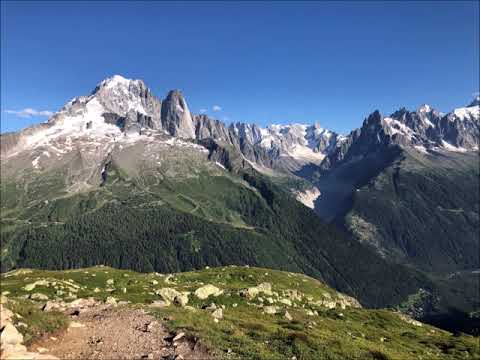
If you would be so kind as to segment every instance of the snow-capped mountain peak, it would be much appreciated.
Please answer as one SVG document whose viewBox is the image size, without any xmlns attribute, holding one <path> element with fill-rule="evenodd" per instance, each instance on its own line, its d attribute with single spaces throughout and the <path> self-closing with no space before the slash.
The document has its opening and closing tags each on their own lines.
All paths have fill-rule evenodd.
<svg viewBox="0 0 480 360">
<path fill-rule="evenodd" d="M 420 113 L 428 113 L 432 111 L 432 108 L 427 104 L 422 104 L 417 111 Z"/>
<path fill-rule="evenodd" d="M 97 86 L 98 87 L 103 87 L 105 86 L 111 88 L 118 86 L 128 87 L 132 81 L 139 81 L 141 80 L 136 80 L 128 79 L 120 75 L 115 75 L 113 76 L 105 79 L 100 82 Z"/>
<path fill-rule="evenodd" d="M 461 120 L 478 118 L 480 115 L 480 107 L 479 105 L 480 101 L 477 97 L 469 106 L 460 108 L 456 108 L 453 112 L 456 117 Z"/>
</svg>

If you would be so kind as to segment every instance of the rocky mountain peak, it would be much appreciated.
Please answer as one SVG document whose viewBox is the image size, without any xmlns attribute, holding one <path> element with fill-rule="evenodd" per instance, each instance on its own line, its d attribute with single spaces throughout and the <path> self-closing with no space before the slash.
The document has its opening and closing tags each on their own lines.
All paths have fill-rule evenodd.
<svg viewBox="0 0 480 360">
<path fill-rule="evenodd" d="M 417 112 L 422 113 L 428 113 L 432 111 L 432 108 L 427 104 L 423 104 L 418 108 Z"/>
<path fill-rule="evenodd" d="M 376 110 L 373 112 L 364 120 L 362 128 L 366 130 L 372 130 L 374 131 L 380 127 L 381 127 L 382 117 L 382 116 L 379 110 Z M 403 109 L 398 110 L 402 112 Z"/>
<path fill-rule="evenodd" d="M 192 116 L 182 92 L 179 90 L 173 90 L 168 93 L 167 98 L 163 101 L 161 109 L 161 115 L 162 127 L 169 132 L 172 136 L 176 136 L 189 139 L 190 138 L 195 138 L 195 131 Z"/>
<path fill-rule="evenodd" d="M 117 97 L 117 100 L 123 100 L 119 99 L 130 93 L 134 96 L 145 97 L 150 96 L 150 91 L 143 81 L 139 79 L 127 79 L 120 75 L 115 75 L 105 79 L 98 83 L 94 90 L 92 91 L 91 95 L 102 95 L 107 94 L 111 96 Z"/>
<path fill-rule="evenodd" d="M 136 80 L 128 79 L 120 75 L 113 75 L 112 77 L 108 77 L 103 80 L 97 85 L 96 89 L 99 89 L 103 87 L 108 87 L 110 88 L 118 86 L 122 86 L 127 87 L 129 86 L 131 82 L 135 81 L 135 82 L 140 81 L 142 80 Z"/>
</svg>

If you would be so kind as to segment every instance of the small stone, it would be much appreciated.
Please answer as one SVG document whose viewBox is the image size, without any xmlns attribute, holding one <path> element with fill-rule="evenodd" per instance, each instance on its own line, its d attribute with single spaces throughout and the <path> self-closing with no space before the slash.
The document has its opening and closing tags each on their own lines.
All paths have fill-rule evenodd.
<svg viewBox="0 0 480 360">
<path fill-rule="evenodd" d="M 269 314 L 276 314 L 278 312 L 278 308 L 275 306 L 265 306 L 263 309 L 264 313 Z"/>
<path fill-rule="evenodd" d="M 30 296 L 30 299 L 35 300 L 45 301 L 49 299 L 47 295 L 40 293 L 35 293 Z"/>
<path fill-rule="evenodd" d="M 30 284 L 25 285 L 24 290 L 27 291 L 32 291 L 36 286 L 36 284 L 34 283 Z"/>
<path fill-rule="evenodd" d="M 93 293 L 97 293 L 101 291 L 97 286 L 93 291 L 95 292 Z"/>
<path fill-rule="evenodd" d="M 178 341 L 184 337 L 185 335 L 185 333 L 183 332 L 178 333 L 175 337 L 174 337 L 172 341 L 174 342 Z"/>
<path fill-rule="evenodd" d="M 203 308 L 208 311 L 213 311 L 217 309 L 217 307 L 215 303 L 211 303 L 211 304 Z"/>
<path fill-rule="evenodd" d="M 292 321 L 293 319 L 293 318 L 289 312 L 287 311 L 285 311 L 284 318 L 289 321 Z"/>
<path fill-rule="evenodd" d="M 278 300 L 281 301 L 279 302 L 288 306 L 292 306 L 292 304 L 291 300 L 285 298 L 283 299 Z"/>
<path fill-rule="evenodd" d="M 222 294 L 223 290 L 220 289 L 213 285 L 209 284 L 208 284 L 199 288 L 194 292 L 195 296 L 202 300 L 206 299 L 210 296 L 212 295 L 216 297 Z"/>
<path fill-rule="evenodd" d="M 49 351 L 47 348 L 39 347 L 36 349 L 40 354 L 41 352 L 41 354 L 45 353 Z"/>
<path fill-rule="evenodd" d="M 213 312 L 212 312 L 211 316 L 215 318 L 213 319 L 222 319 L 223 317 L 223 310 L 220 308 L 219 308 Z"/>
<path fill-rule="evenodd" d="M 117 303 L 117 299 L 114 297 L 108 296 L 105 302 L 105 303 L 111 305 L 116 305 Z"/>
<path fill-rule="evenodd" d="M 113 285 L 114 283 L 114 279 L 108 279 L 106 282 L 107 285 Z"/>
<path fill-rule="evenodd" d="M 78 328 L 85 327 L 85 325 L 78 322 L 72 321 L 69 325 L 70 328 Z"/>
<path fill-rule="evenodd" d="M 162 288 L 154 292 L 158 295 L 164 300 L 169 302 L 173 302 L 175 298 L 176 297 L 183 294 L 172 288 Z"/>
<path fill-rule="evenodd" d="M 0 342 L 3 348 L 6 345 L 14 345 L 21 344 L 23 341 L 23 336 L 11 323 L 7 323 L 4 327 L 1 333 L 0 338 Z"/>
</svg>

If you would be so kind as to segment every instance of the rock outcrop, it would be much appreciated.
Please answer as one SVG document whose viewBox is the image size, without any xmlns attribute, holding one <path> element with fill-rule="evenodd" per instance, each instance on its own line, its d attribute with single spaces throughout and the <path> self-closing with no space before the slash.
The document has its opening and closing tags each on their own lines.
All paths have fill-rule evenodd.
<svg viewBox="0 0 480 360">
<path fill-rule="evenodd" d="M 214 296 L 215 297 L 220 295 L 224 292 L 222 290 L 215 286 L 210 284 L 207 284 L 197 289 L 194 293 L 196 297 L 202 300 L 206 299 L 210 296 Z"/>
<path fill-rule="evenodd" d="M 162 128 L 167 131 L 170 135 L 182 138 L 191 139 L 195 138 L 195 131 L 192 116 L 185 100 L 182 94 L 179 90 L 173 90 L 168 93 L 167 98 L 163 101 L 161 109 L 161 116 Z"/>
</svg>

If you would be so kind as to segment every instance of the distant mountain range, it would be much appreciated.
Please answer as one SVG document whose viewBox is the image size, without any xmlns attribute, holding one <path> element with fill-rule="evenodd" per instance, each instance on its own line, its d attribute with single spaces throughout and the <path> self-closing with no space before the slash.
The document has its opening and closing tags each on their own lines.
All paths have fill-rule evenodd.
<svg viewBox="0 0 480 360">
<path fill-rule="evenodd" d="M 353 131 L 346 137 L 315 125 L 294 124 L 288 125 L 271 125 L 263 129 L 255 124 L 237 123 L 229 125 L 205 115 L 192 114 L 182 93 L 177 90 L 170 91 L 165 99 L 161 100 L 151 93 L 142 80 L 129 80 L 116 75 L 99 83 L 90 96 L 80 96 L 71 100 L 47 122 L 6 137 L 12 140 L 2 144 L 2 153 L 8 153 L 17 146 L 22 147 L 26 138 L 42 130 L 48 130 L 45 136 L 54 135 L 61 127 L 65 132 L 69 129 L 77 133 L 117 136 L 121 134 L 125 136 L 145 133 L 149 130 L 159 130 L 178 138 L 203 140 L 208 138 L 225 142 L 235 147 L 249 160 L 264 166 L 275 168 L 297 168 L 302 165 L 312 163 L 327 168 L 347 157 L 356 155 L 351 147 L 358 148 L 357 153 L 368 151 L 369 147 L 385 144 L 396 144 L 415 147 L 419 151 L 424 152 L 445 150 L 462 152 L 478 150 L 479 142 L 479 96 L 466 107 L 458 108 L 449 113 L 445 114 L 435 110 L 428 105 L 423 105 L 416 111 L 409 111 L 403 108 L 386 117 L 382 117 L 377 110 L 364 121 L 362 128 Z M 115 125 L 115 129 L 108 126 Z"/>
<path fill-rule="evenodd" d="M 425 104 L 415 111 L 401 109 L 386 117 L 375 111 L 365 119 L 361 127 L 344 136 L 315 125 L 271 125 L 265 128 L 245 123 L 227 124 L 204 115 L 192 114 L 182 93 L 177 90 L 170 91 L 165 99 L 156 98 L 142 80 L 129 80 L 117 75 L 99 83 L 90 95 L 73 98 L 46 122 L 20 131 L 1 135 L 2 271 L 21 266 L 49 268 L 65 268 L 103 264 L 145 271 L 180 271 L 208 265 L 248 264 L 301 271 L 323 280 L 340 290 L 355 296 L 367 306 L 401 306 L 406 312 L 444 326 L 455 313 L 459 328 L 469 331 L 477 319 L 473 311 L 478 308 L 479 184 L 478 152 L 480 137 L 479 96 L 469 105 L 444 114 Z M 313 211 L 291 200 L 296 198 Z"/>
</svg>

